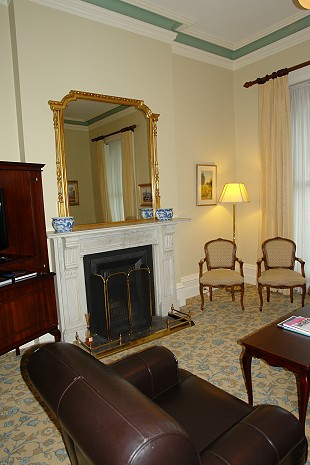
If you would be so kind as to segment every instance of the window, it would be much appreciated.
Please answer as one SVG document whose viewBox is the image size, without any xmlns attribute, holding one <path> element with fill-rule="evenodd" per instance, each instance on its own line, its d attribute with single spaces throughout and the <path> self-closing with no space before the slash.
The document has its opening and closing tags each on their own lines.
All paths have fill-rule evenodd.
<svg viewBox="0 0 310 465">
<path fill-rule="evenodd" d="M 310 249 L 309 245 L 310 231 L 310 70 L 307 70 L 309 78 L 308 80 L 290 85 L 291 111 L 292 143 L 293 183 L 293 193 L 294 197 L 293 201 L 294 221 L 294 240 L 297 245 L 297 255 L 306 261 L 305 270 L 309 285 L 310 275 Z"/>
</svg>

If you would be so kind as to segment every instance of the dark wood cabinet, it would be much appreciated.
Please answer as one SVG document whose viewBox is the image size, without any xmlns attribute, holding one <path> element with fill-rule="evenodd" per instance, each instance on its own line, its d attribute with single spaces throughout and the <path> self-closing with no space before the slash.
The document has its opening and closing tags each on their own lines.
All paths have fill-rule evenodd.
<svg viewBox="0 0 310 465">
<path fill-rule="evenodd" d="M 0 355 L 14 349 L 19 353 L 19 346 L 47 333 L 51 333 L 55 338 L 55 342 L 60 340 L 60 332 L 58 328 L 58 322 L 54 283 L 54 274 L 49 271 L 48 255 L 42 186 L 42 170 L 44 165 L 40 164 L 11 162 L 0 162 L 0 188 L 3 188 L 8 247 L 0 252 L 0 270 L 10 271 L 23 270 L 38 272 L 37 276 L 0 287 Z"/>
</svg>

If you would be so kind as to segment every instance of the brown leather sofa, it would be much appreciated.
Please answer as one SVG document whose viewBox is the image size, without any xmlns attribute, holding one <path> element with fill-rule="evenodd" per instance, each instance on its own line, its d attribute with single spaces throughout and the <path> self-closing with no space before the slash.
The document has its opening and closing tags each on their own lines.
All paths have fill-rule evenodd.
<svg viewBox="0 0 310 465">
<path fill-rule="evenodd" d="M 41 397 L 58 419 L 61 426 L 64 441 L 72 464 L 77 465 L 234 465 L 300 465 L 306 463 L 307 451 L 307 441 L 299 422 L 292 414 L 277 406 L 263 405 L 253 407 L 204 380 L 180 368 L 173 354 L 164 347 L 154 346 L 108 366 L 74 345 L 66 343 L 51 343 L 35 349 L 28 357 L 27 368 L 29 379 Z"/>
</svg>

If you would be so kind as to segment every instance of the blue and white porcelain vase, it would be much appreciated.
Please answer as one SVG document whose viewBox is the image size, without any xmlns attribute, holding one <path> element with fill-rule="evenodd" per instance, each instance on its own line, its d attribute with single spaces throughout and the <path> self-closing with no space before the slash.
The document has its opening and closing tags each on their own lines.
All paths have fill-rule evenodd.
<svg viewBox="0 0 310 465">
<path fill-rule="evenodd" d="M 74 225 L 74 217 L 70 216 L 68 217 L 56 217 L 52 218 L 52 226 L 54 229 L 56 233 L 72 232 Z"/>
<path fill-rule="evenodd" d="M 173 218 L 173 209 L 171 208 L 162 208 L 156 210 L 156 218 L 161 221 L 165 221 L 170 220 Z"/>
<path fill-rule="evenodd" d="M 153 208 L 142 208 L 141 211 L 141 217 L 144 219 L 148 219 L 153 218 L 154 215 Z"/>
</svg>

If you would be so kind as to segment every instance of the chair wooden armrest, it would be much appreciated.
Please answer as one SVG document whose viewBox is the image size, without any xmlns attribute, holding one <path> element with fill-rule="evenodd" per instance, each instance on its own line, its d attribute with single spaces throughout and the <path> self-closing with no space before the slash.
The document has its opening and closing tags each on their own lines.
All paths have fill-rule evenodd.
<svg viewBox="0 0 310 465">
<path fill-rule="evenodd" d="M 258 279 L 261 275 L 261 267 L 263 260 L 263 258 L 259 258 L 261 259 L 258 259 L 256 263 L 257 265 L 257 277 Z"/>
<path fill-rule="evenodd" d="M 296 257 L 295 256 L 295 261 L 298 261 L 300 263 L 301 269 L 301 273 L 304 278 L 305 276 L 305 272 L 304 268 L 305 264 L 305 261 L 300 258 Z"/>
<path fill-rule="evenodd" d="M 240 259 L 236 257 L 236 261 L 239 263 L 240 271 L 241 276 L 244 277 L 243 267 L 244 263 L 243 260 Z"/>
<path fill-rule="evenodd" d="M 199 278 L 202 277 L 203 273 L 203 265 L 206 260 L 205 257 L 203 260 L 202 258 L 199 262 Z"/>
</svg>

